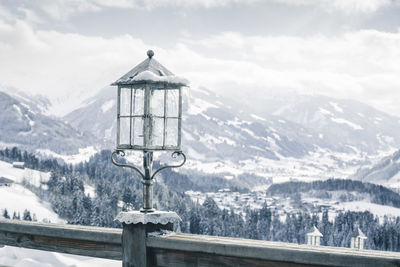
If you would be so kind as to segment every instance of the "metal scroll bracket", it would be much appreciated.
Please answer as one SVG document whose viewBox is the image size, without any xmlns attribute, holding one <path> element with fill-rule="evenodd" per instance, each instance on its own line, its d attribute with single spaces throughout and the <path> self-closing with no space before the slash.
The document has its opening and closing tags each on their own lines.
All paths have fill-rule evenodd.
<svg viewBox="0 0 400 267">
<path fill-rule="evenodd" d="M 178 156 L 182 156 L 183 160 L 180 164 L 174 165 L 169 165 L 161 167 L 152 174 L 152 170 L 153 152 L 151 151 L 143 151 L 143 165 L 144 173 L 138 168 L 132 165 L 120 163 L 116 162 L 114 156 L 115 155 L 123 157 L 125 156 L 125 152 L 122 150 L 115 150 L 111 155 L 111 160 L 114 165 L 121 167 L 125 167 L 130 168 L 134 170 L 139 173 L 142 178 L 143 190 L 143 207 L 140 212 L 152 212 L 154 211 L 152 202 L 153 192 L 152 186 L 154 177 L 161 171 L 167 168 L 177 168 L 182 166 L 186 163 L 186 158 L 185 154 L 181 151 L 174 151 L 171 155 L 172 158 L 176 158 Z"/>
</svg>

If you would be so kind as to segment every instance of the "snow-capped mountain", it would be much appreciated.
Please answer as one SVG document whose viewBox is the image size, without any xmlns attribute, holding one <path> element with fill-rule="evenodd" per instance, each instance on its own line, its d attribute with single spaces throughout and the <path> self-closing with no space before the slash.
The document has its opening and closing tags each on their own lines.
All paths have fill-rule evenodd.
<svg viewBox="0 0 400 267">
<path fill-rule="evenodd" d="M 206 161 L 212 161 L 222 158 L 237 162 L 256 156 L 277 160 L 282 156 L 303 157 L 317 145 L 324 146 L 324 141 L 317 138 L 313 139 L 313 133 L 296 123 L 286 121 L 274 116 L 260 117 L 254 114 L 249 114 L 243 110 L 238 110 L 223 98 L 203 88 L 201 89 L 191 89 L 189 94 L 185 95 L 183 118 L 183 145 L 189 152 L 193 158 Z M 92 132 L 106 141 L 106 146 L 111 148 L 115 145 L 116 109 L 116 88 L 104 88 L 100 94 L 87 101 L 87 105 L 68 114 L 64 119 L 72 125 L 77 128 Z"/>
<path fill-rule="evenodd" d="M 369 153 L 377 153 L 377 151 L 387 151 L 396 149 L 400 147 L 400 118 L 381 112 L 370 106 L 353 100 L 335 99 L 324 96 L 320 96 L 289 94 L 283 94 L 279 95 L 271 95 L 250 99 L 255 103 L 251 106 L 259 113 L 264 115 L 271 114 L 282 117 L 287 120 L 298 123 L 305 127 L 314 131 L 320 139 L 324 140 L 331 145 L 331 149 L 338 151 L 347 152 L 357 151 Z"/>
<path fill-rule="evenodd" d="M 76 152 L 81 148 L 94 144 L 95 137 L 77 130 L 59 119 L 45 115 L 42 113 L 46 108 L 49 103 L 45 98 L 31 98 L 18 94 L 11 95 L 0 91 L 0 106 L 2 110 L 0 114 L 0 143 L 4 146 L 9 146 L 16 145 L 30 150 L 45 149 L 60 153 L 71 153 Z"/>
<path fill-rule="evenodd" d="M 334 121 L 321 132 L 319 128 L 313 128 L 311 124 L 306 121 L 297 119 L 298 114 L 307 113 L 307 105 L 298 105 L 298 112 L 293 112 L 293 117 L 290 121 L 289 111 L 282 110 L 273 114 L 250 112 L 253 108 L 218 95 L 204 88 L 193 88 L 185 93 L 184 100 L 182 149 L 188 154 L 187 169 L 200 171 L 206 173 L 218 173 L 230 177 L 250 173 L 266 177 L 272 177 L 276 181 L 282 181 L 292 179 L 323 179 L 332 177 L 343 178 L 348 176 L 355 172 L 360 165 L 376 156 L 370 149 L 364 149 L 359 144 L 368 143 L 369 139 L 361 135 L 355 139 L 360 130 L 352 128 L 337 131 L 335 127 L 349 126 L 347 124 Z M 98 95 L 88 100 L 78 109 L 65 116 L 65 120 L 75 127 L 92 133 L 103 140 L 106 148 L 114 148 L 115 144 L 116 110 L 116 89 L 108 87 L 103 89 Z M 340 106 L 335 106 L 335 99 L 327 99 L 330 107 L 321 106 L 322 112 L 339 112 Z M 386 125 L 386 120 L 393 122 L 394 118 L 382 113 L 373 113 L 376 117 L 381 116 Z M 343 132 L 347 132 L 352 137 L 344 142 Z M 357 121 L 357 123 L 367 128 L 367 122 Z M 338 131 L 337 134 L 329 134 L 329 126 L 332 132 Z M 314 105 L 319 105 L 317 100 L 311 98 L 310 102 L 317 101 Z M 382 145 L 381 149 L 387 151 L 388 147 Z M 348 118 L 342 114 L 343 121 Z M 371 131 L 371 135 L 379 133 Z M 370 120 L 365 115 L 364 120 Z"/>
<path fill-rule="evenodd" d="M 396 188 L 400 188 L 400 149 L 391 155 L 383 158 L 377 163 L 371 166 L 367 167 L 362 167 L 353 175 L 349 178 L 381 184 L 389 187 Z"/>
</svg>

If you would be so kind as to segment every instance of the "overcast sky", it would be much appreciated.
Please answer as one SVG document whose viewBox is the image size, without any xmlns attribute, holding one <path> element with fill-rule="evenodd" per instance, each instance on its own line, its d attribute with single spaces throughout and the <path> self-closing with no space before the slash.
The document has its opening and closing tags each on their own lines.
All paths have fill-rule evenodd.
<svg viewBox="0 0 400 267">
<path fill-rule="evenodd" d="M 302 93 L 327 95 L 342 98 L 356 99 L 395 115 L 400 115 L 400 0 L 192 0 L 27 0 L 0 0 L 0 85 L 14 87 L 29 93 L 46 95 L 56 104 L 62 103 L 59 113 L 66 112 L 84 98 L 92 95 L 124 74 L 146 57 L 146 51 L 151 48 L 155 51 L 155 58 L 176 74 L 190 79 L 192 87 L 203 86 L 217 92 L 225 92 L 229 89 L 252 91 L 256 89 L 267 94 L 277 90 L 295 90 Z"/>
</svg>

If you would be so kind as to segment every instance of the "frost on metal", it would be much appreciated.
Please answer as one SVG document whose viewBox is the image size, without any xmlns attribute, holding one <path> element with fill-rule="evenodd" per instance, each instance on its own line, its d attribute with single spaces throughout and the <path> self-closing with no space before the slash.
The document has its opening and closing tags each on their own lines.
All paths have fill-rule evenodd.
<svg viewBox="0 0 400 267">
<path fill-rule="evenodd" d="M 111 85 L 128 85 L 136 83 L 147 82 L 159 82 L 163 83 L 174 84 L 182 86 L 186 86 L 190 83 L 185 78 L 179 77 L 175 75 L 156 60 L 151 57 L 155 54 L 148 54 L 149 57 L 131 70 Z"/>
<path fill-rule="evenodd" d="M 122 223 L 129 224 L 137 224 L 139 223 L 146 224 L 150 223 L 155 224 L 161 224 L 165 225 L 165 224 L 177 222 L 181 221 L 181 218 L 174 212 L 161 211 L 157 211 L 149 213 L 143 213 L 139 211 L 133 211 L 129 212 L 120 212 L 117 216 L 115 220 L 117 220 Z"/>
</svg>

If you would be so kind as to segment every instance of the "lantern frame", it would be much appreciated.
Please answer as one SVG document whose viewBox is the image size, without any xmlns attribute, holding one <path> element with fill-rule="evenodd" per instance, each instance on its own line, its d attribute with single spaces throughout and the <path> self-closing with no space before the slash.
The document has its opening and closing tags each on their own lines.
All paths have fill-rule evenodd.
<svg viewBox="0 0 400 267">
<path fill-rule="evenodd" d="M 118 85 L 117 110 L 117 149 L 124 150 L 160 151 L 179 151 L 181 146 L 182 110 L 182 90 L 183 84 L 173 83 L 157 82 L 146 81 L 127 84 L 122 84 Z M 152 92 L 158 90 L 164 92 L 163 109 L 163 115 L 161 116 L 152 114 L 151 107 L 151 98 Z M 152 122 L 153 119 L 163 119 L 162 134 L 162 145 L 154 145 L 150 143 L 155 134 L 152 128 L 153 127 Z M 121 90 L 130 90 L 130 115 L 121 115 Z M 178 94 L 178 102 L 173 104 L 177 105 L 177 116 L 169 116 L 167 113 L 167 107 L 171 104 L 168 100 L 168 91 L 176 91 Z M 142 129 L 143 135 L 143 140 L 142 144 L 135 144 L 135 137 L 134 118 L 143 118 L 143 125 Z M 143 114 L 138 115 L 134 114 L 135 102 L 133 94 L 136 90 L 143 90 L 143 97 L 142 102 L 143 110 Z M 129 118 L 129 144 L 121 143 L 121 118 Z M 177 132 L 174 140 L 177 145 L 172 145 L 167 143 L 168 131 L 168 120 L 177 120 L 177 127 L 172 130 Z"/>
<path fill-rule="evenodd" d="M 153 190 L 154 176 L 166 168 L 177 168 L 183 166 L 186 161 L 186 155 L 180 150 L 181 144 L 182 110 L 182 87 L 187 86 L 188 82 L 184 79 L 175 76 L 167 69 L 158 62 L 152 58 L 155 53 L 151 50 L 147 52 L 148 58 L 111 85 L 118 86 L 117 107 L 117 147 L 115 151 L 111 153 L 111 160 L 114 165 L 133 169 L 141 176 L 143 187 L 143 207 L 140 211 L 146 213 L 155 211 L 153 208 Z M 182 162 L 175 165 L 168 165 L 158 168 L 154 173 L 152 169 L 153 155 L 153 151 L 168 151 L 173 151 L 170 157 L 175 158 L 178 156 L 182 157 Z M 143 150 L 143 171 L 133 165 L 122 162 L 120 163 L 116 161 L 114 156 L 125 157 L 125 150 Z M 148 144 L 154 134 L 152 127 L 154 118 L 163 119 L 163 145 L 152 145 Z M 152 108 L 151 94 L 157 90 L 164 90 L 163 112 L 163 116 L 154 116 Z M 178 90 L 178 112 L 177 117 L 171 116 L 167 116 L 168 102 L 168 92 L 173 90 Z M 132 133 L 135 134 L 135 129 L 132 123 L 136 117 L 143 117 L 143 145 L 137 145 L 133 142 Z M 168 119 L 178 120 L 176 136 L 176 146 L 166 144 L 167 134 Z M 135 103 L 132 98 L 133 92 L 139 89 L 143 91 L 143 114 L 135 115 Z M 125 115 L 121 115 L 121 89 L 130 90 L 129 109 L 129 116 Z M 120 144 L 121 134 L 121 118 L 129 118 L 129 144 Z"/>
</svg>

